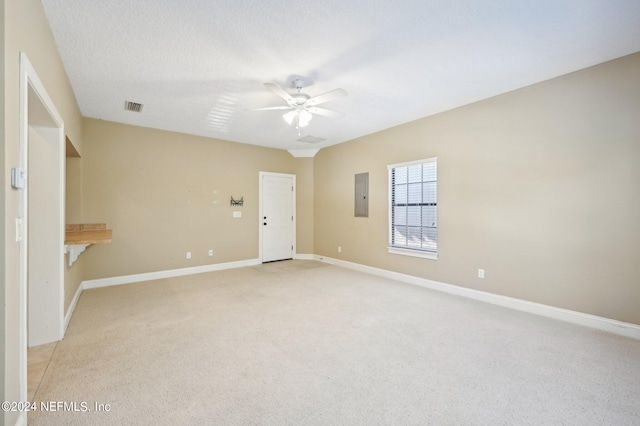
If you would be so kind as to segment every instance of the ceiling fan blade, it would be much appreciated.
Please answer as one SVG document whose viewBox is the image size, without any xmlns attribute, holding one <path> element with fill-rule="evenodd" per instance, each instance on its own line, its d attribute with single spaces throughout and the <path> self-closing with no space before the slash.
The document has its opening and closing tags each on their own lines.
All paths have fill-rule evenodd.
<svg viewBox="0 0 640 426">
<path fill-rule="evenodd" d="M 347 96 L 347 91 L 343 89 L 339 88 L 311 98 L 307 100 L 305 104 L 308 106 L 313 106 L 333 100 L 342 97 Z"/>
<path fill-rule="evenodd" d="M 315 107 L 311 107 L 307 110 L 313 114 L 331 118 L 340 118 L 344 116 L 345 114 L 343 113 L 330 110 L 323 108 Z"/>
<path fill-rule="evenodd" d="M 293 109 L 293 107 L 289 106 L 276 106 L 274 107 L 257 108 L 253 108 L 250 110 L 254 111 L 258 111 L 275 110 L 282 110 Z"/>
<path fill-rule="evenodd" d="M 276 94 L 284 99 L 288 102 L 293 100 L 293 99 L 289 93 L 288 93 L 278 85 L 271 83 L 264 83 L 264 85 Z"/>
</svg>

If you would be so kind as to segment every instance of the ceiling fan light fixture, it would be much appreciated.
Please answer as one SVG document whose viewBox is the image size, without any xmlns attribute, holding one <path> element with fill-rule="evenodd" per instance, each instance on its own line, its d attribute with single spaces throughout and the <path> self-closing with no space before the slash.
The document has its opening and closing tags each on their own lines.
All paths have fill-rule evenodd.
<svg viewBox="0 0 640 426">
<path fill-rule="evenodd" d="M 296 123 L 298 127 L 306 127 L 309 123 L 311 121 L 312 115 L 309 111 L 305 110 L 298 111 L 290 111 L 283 115 L 283 119 L 290 125 Z"/>
<path fill-rule="evenodd" d="M 299 112 L 299 126 L 302 127 L 306 127 L 309 123 L 311 121 L 312 115 L 309 111 L 305 110 L 303 110 Z"/>
<path fill-rule="evenodd" d="M 290 125 L 293 123 L 297 113 L 296 111 L 291 111 L 283 115 L 284 120 Z"/>
</svg>

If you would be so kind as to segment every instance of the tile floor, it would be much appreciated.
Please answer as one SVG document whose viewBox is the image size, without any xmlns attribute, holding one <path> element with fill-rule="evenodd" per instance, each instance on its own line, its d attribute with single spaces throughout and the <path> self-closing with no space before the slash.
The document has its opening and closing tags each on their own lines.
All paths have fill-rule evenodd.
<svg viewBox="0 0 640 426">
<path fill-rule="evenodd" d="M 57 342 L 29 348 L 27 352 L 27 376 L 28 400 L 33 401 L 36 392 L 40 384 L 56 346 Z"/>
</svg>

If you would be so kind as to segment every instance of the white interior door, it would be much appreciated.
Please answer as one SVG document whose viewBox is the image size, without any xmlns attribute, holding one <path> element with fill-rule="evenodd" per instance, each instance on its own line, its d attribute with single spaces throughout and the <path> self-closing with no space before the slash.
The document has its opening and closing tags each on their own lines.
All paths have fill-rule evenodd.
<svg viewBox="0 0 640 426">
<path fill-rule="evenodd" d="M 261 194 L 260 225 L 261 233 L 261 262 L 268 262 L 293 258 L 295 251 L 295 175 L 260 172 Z"/>
</svg>

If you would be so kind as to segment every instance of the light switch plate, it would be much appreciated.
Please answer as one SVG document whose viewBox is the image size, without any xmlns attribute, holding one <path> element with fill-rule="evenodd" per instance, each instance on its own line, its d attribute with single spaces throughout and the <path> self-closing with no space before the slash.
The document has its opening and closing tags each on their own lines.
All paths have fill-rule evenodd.
<svg viewBox="0 0 640 426">
<path fill-rule="evenodd" d="M 240 211 L 234 211 L 233 213 L 233 217 L 236 218 L 241 218 L 242 216 L 242 212 Z"/>
</svg>

